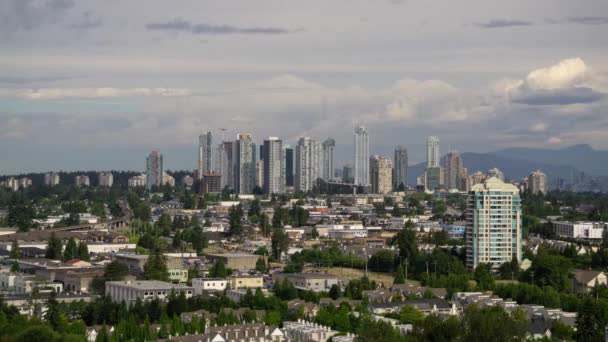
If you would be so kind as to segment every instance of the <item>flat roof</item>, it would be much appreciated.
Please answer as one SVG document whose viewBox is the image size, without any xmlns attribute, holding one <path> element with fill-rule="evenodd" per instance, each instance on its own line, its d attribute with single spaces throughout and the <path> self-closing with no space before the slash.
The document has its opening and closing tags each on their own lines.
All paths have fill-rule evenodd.
<svg viewBox="0 0 608 342">
<path fill-rule="evenodd" d="M 331 274 L 319 273 L 294 273 L 292 274 L 284 274 L 288 277 L 304 278 L 311 279 L 319 278 L 330 279 L 337 279 L 337 276 Z"/>
<path fill-rule="evenodd" d="M 182 289 L 193 289 L 192 287 L 181 284 L 176 284 L 168 282 L 161 281 L 155 280 L 141 280 L 137 281 L 110 281 L 105 283 L 117 286 L 124 287 L 136 288 L 142 290 L 156 290 L 175 289 L 173 288 Z"/>
<path fill-rule="evenodd" d="M 214 257 L 218 257 L 235 258 L 254 257 L 261 257 L 261 256 L 256 254 L 240 253 L 229 253 L 221 254 L 217 253 L 219 254 L 207 254 L 207 256 Z"/>
</svg>

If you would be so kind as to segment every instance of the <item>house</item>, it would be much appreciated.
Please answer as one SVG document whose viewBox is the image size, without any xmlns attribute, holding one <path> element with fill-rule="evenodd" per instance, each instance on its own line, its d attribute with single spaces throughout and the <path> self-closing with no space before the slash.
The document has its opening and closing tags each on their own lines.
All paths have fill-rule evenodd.
<svg viewBox="0 0 608 342">
<path fill-rule="evenodd" d="M 296 313 L 300 310 L 302 310 L 305 316 L 310 317 L 315 317 L 320 307 L 317 304 L 299 299 L 288 301 L 287 306 L 289 312 L 296 312 Z"/>
<path fill-rule="evenodd" d="M 576 292 L 580 294 L 584 294 L 590 291 L 594 286 L 599 285 L 608 285 L 608 281 L 607 277 L 605 273 L 601 271 L 575 270 L 575 288 Z"/>
<path fill-rule="evenodd" d="M 319 273 L 295 273 L 291 274 L 287 274 L 286 277 L 288 281 L 292 283 L 292 285 L 298 289 L 305 290 L 315 291 L 316 292 L 329 291 L 333 285 L 338 285 L 338 279 L 335 275 Z"/>
<path fill-rule="evenodd" d="M 528 325 L 526 335 L 527 339 L 544 339 L 551 340 L 551 330 L 553 322 L 552 320 L 545 319 L 541 317 L 534 317 L 528 321 Z"/>
<path fill-rule="evenodd" d="M 288 341 L 282 330 L 278 328 L 255 323 L 248 323 L 248 324 L 217 326 L 212 326 L 207 328 L 204 334 L 195 334 L 183 336 L 177 336 L 171 337 L 171 341 L 178 342 L 192 342 L 207 341 L 218 342 L 241 341 L 272 342 Z"/>
<path fill-rule="evenodd" d="M 226 289 L 228 281 L 226 279 L 216 278 L 193 278 L 192 281 L 192 286 L 194 289 L 194 295 L 202 295 L 207 292 L 212 291 L 222 291 Z"/>
</svg>

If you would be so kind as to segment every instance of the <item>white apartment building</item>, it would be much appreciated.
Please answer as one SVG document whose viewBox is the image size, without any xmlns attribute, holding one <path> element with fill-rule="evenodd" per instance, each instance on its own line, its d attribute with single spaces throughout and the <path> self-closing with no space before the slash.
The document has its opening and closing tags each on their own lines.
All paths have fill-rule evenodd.
<svg viewBox="0 0 608 342">
<path fill-rule="evenodd" d="M 262 182 L 262 187 L 265 194 L 281 193 L 285 193 L 285 156 L 283 142 L 277 137 L 270 137 L 265 140 L 263 145 L 264 155 L 262 170 L 263 181 Z"/>
<path fill-rule="evenodd" d="M 228 281 L 226 279 L 216 278 L 192 278 L 192 286 L 194 289 L 194 295 L 202 295 L 206 292 L 211 291 L 222 291 L 226 289 Z"/>
<path fill-rule="evenodd" d="M 296 184 L 295 185 L 297 190 L 304 192 L 312 190 L 317 179 L 321 177 L 320 169 L 322 148 L 320 143 L 309 137 L 300 138 L 296 147 L 296 156 L 295 165 L 296 171 L 295 180 Z"/>
<path fill-rule="evenodd" d="M 138 299 L 145 301 L 156 299 L 163 301 L 167 300 L 173 290 L 178 295 L 184 292 L 185 298 L 191 298 L 195 288 L 185 285 L 153 280 L 143 280 L 139 281 L 135 281 L 112 281 L 106 282 L 105 289 L 105 294 L 113 301 L 119 303 L 123 301 L 129 305 Z"/>
<path fill-rule="evenodd" d="M 78 187 L 86 187 L 90 186 L 90 178 L 86 175 L 79 175 L 75 176 L 75 185 Z"/>
<path fill-rule="evenodd" d="M 608 228 L 606 223 L 602 222 L 570 222 L 560 221 L 558 222 L 553 222 L 553 230 L 556 236 L 561 238 L 584 239 L 602 239 L 603 235 L 605 229 Z"/>
<path fill-rule="evenodd" d="M 98 185 L 101 187 L 112 187 L 113 183 L 113 174 L 110 172 L 100 172 L 98 176 Z"/>
<path fill-rule="evenodd" d="M 328 327 L 320 325 L 316 323 L 310 322 L 303 320 L 299 320 L 297 321 L 287 321 L 283 323 L 284 327 L 284 332 L 287 338 L 291 341 L 323 342 L 330 340 L 330 339 L 339 332 L 333 330 Z"/>
<path fill-rule="evenodd" d="M 366 127 L 362 126 L 358 126 L 355 131 L 354 136 L 354 183 L 357 185 L 367 186 L 370 184 L 369 161 L 369 136 Z"/>
<path fill-rule="evenodd" d="M 134 176 L 128 179 L 128 186 L 129 188 L 138 187 L 142 187 L 146 186 L 146 174 L 140 174 L 142 175 Z"/>
<path fill-rule="evenodd" d="M 50 172 L 50 173 L 45 174 L 45 178 L 44 178 L 46 186 L 51 187 L 58 185 L 60 182 L 60 178 L 59 174 L 54 172 Z"/>
</svg>

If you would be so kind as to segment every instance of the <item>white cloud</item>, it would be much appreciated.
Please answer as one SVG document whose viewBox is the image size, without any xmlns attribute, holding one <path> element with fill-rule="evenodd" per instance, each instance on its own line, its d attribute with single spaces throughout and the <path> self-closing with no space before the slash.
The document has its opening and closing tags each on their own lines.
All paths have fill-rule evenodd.
<svg viewBox="0 0 608 342">
<path fill-rule="evenodd" d="M 35 100 L 65 99 L 68 98 L 101 98 L 124 97 L 157 96 L 167 97 L 186 96 L 193 94 L 190 90 L 186 89 L 160 88 L 132 88 L 126 89 L 106 87 L 100 88 L 51 88 L 29 89 L 10 89 L 8 88 L 0 89 L 0 96 L 7 97 L 14 97 Z"/>
<path fill-rule="evenodd" d="M 571 58 L 563 60 L 552 66 L 534 70 L 528 74 L 525 80 L 525 85 L 533 90 L 548 90 L 581 86 L 587 80 L 589 71 L 584 61 L 580 58 Z"/>
</svg>

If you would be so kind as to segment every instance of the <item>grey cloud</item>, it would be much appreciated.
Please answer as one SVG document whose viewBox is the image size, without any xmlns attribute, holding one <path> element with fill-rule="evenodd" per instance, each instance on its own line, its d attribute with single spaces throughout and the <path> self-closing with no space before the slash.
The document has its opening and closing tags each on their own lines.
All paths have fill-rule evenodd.
<svg viewBox="0 0 608 342">
<path fill-rule="evenodd" d="M 73 0 L 50 0 L 46 1 L 28 0 L 9 0 L 0 2 L 0 13 L 2 13 L 2 20 L 0 20 L 0 33 L 9 34 L 19 30 L 30 30 L 47 24 L 56 22 L 61 16 L 65 12 L 74 6 Z"/>
<path fill-rule="evenodd" d="M 0 84 L 24 85 L 26 84 L 54 82 L 72 79 L 76 77 L 64 76 L 58 76 L 38 77 L 34 77 L 30 78 L 26 77 L 1 76 L 0 76 Z"/>
<path fill-rule="evenodd" d="M 495 19 L 485 22 L 480 22 L 474 23 L 475 26 L 488 29 L 495 28 L 515 27 L 520 26 L 532 26 L 534 22 L 521 20 L 501 19 Z"/>
<path fill-rule="evenodd" d="M 269 27 L 239 27 L 228 25 L 217 25 L 205 23 L 193 24 L 180 18 L 176 18 L 168 22 L 160 22 L 150 23 L 146 25 L 146 28 L 150 30 L 160 30 L 180 32 L 181 31 L 186 32 L 190 32 L 194 34 L 207 34 L 211 35 L 234 34 L 284 34 L 292 32 L 292 31 L 283 28 Z"/>
<path fill-rule="evenodd" d="M 91 12 L 88 11 L 83 13 L 82 20 L 81 22 L 69 25 L 68 27 L 69 29 L 78 30 L 85 30 L 97 28 L 103 26 L 103 21 L 98 17 L 94 16 Z"/>
<path fill-rule="evenodd" d="M 590 88 L 584 87 L 577 88 L 546 90 L 525 91 L 515 95 L 511 100 L 512 102 L 529 105 L 565 105 L 596 102 L 603 98 L 604 94 L 597 92 Z"/>
<path fill-rule="evenodd" d="M 592 16 L 588 16 L 584 17 L 569 17 L 567 20 L 572 23 L 574 23 L 586 25 L 595 25 L 608 24 L 608 17 Z"/>
</svg>

